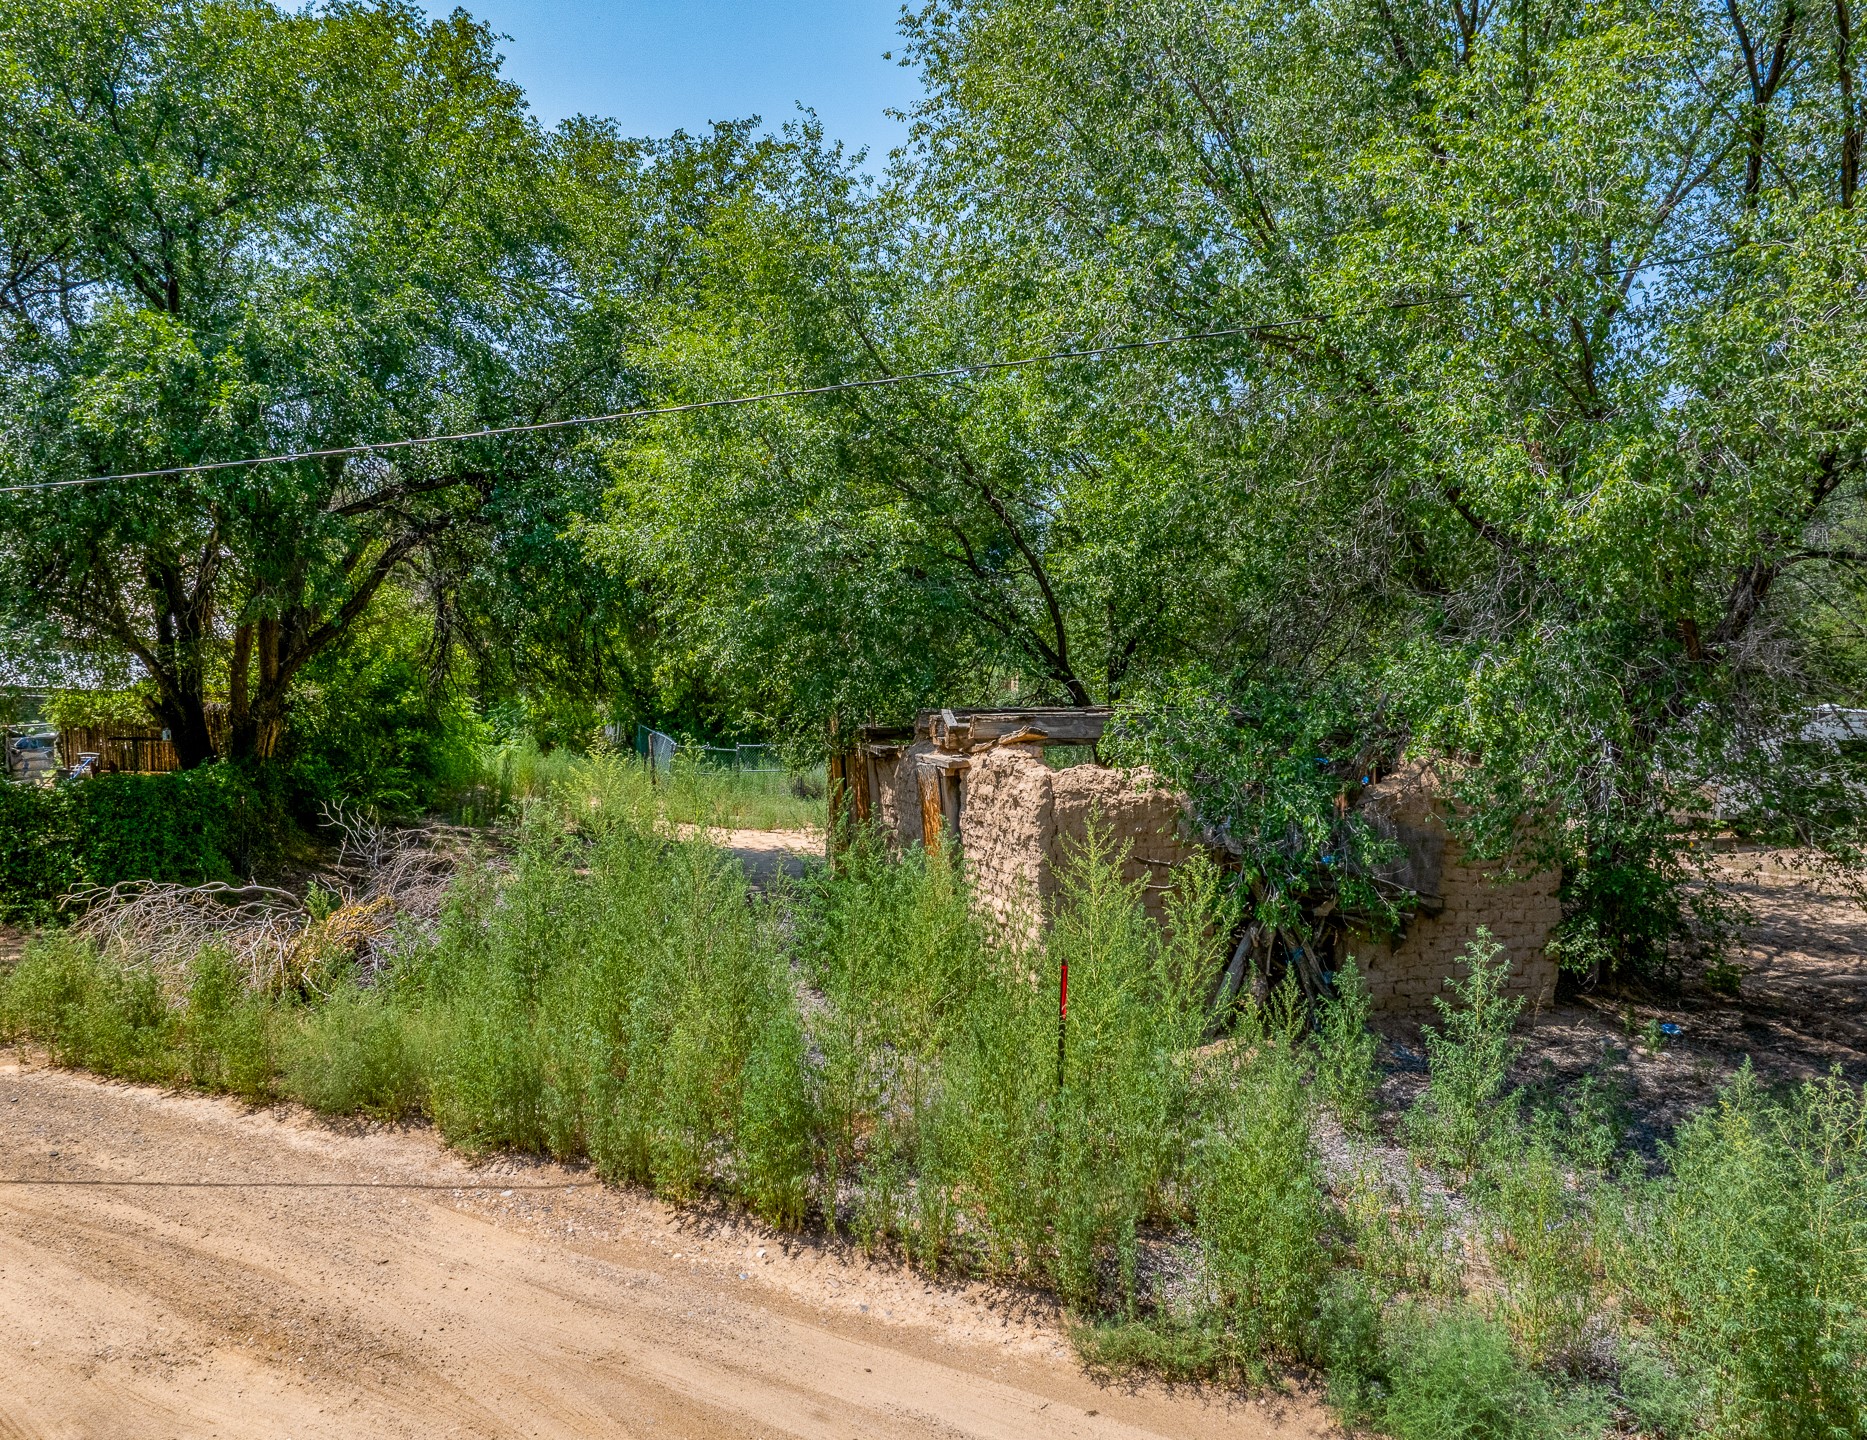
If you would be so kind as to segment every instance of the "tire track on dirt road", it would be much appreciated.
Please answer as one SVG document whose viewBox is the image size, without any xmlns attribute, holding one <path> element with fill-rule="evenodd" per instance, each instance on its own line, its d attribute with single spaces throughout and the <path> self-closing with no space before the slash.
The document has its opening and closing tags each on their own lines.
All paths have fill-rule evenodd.
<svg viewBox="0 0 1867 1440">
<path fill-rule="evenodd" d="M 0 1177 L 65 1183 L 0 1186 L 0 1437 L 752 1436 L 1135 1440 L 1157 1437 L 1306 1440 L 1332 1431 L 1320 1409 L 1299 1395 L 1269 1401 L 1159 1386 L 1100 1387 L 1083 1374 L 1047 1301 L 977 1285 L 941 1284 L 818 1241 L 779 1237 L 735 1216 L 681 1214 L 641 1194 L 590 1184 L 588 1172 L 515 1158 L 477 1166 L 444 1148 L 426 1127 L 335 1127 L 286 1107 L 263 1110 L 40 1068 L 0 1051 Z M 214 1182 L 219 1188 L 110 1184 L 152 1179 Z"/>
</svg>

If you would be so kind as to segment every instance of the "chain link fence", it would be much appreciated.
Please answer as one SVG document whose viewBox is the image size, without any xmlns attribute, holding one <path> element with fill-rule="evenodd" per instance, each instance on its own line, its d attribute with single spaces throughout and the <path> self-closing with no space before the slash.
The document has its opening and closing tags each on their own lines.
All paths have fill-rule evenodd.
<svg viewBox="0 0 1867 1440">
<path fill-rule="evenodd" d="M 742 776 L 769 776 L 781 778 L 791 773 L 782 761 L 775 747 L 764 743 L 717 746 L 693 742 L 681 742 L 666 734 L 645 725 L 637 725 L 634 751 L 659 773 L 667 773 L 678 756 L 702 769 Z"/>
</svg>

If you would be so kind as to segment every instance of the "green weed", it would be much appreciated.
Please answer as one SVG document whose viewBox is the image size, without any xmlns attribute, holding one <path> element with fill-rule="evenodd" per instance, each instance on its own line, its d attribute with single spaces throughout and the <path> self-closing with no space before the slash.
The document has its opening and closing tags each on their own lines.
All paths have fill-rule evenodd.
<svg viewBox="0 0 1867 1440">
<path fill-rule="evenodd" d="M 154 973 L 107 962 L 82 942 L 55 933 L 33 940 L 5 983 L 4 1006 L 8 1033 L 28 1035 L 46 1047 L 55 1063 L 137 1081 L 172 1083 L 185 1074 L 185 1061 L 178 1046 L 179 1020 Z"/>
<path fill-rule="evenodd" d="M 1560 1392 L 1519 1358 L 1505 1329 L 1468 1308 L 1457 1306 L 1442 1312 L 1402 1310 L 1391 1324 L 1387 1341 L 1388 1361 L 1387 1393 L 1379 1411 L 1384 1429 L 1396 1440 L 1560 1440 L 1601 1434 L 1607 1425 L 1604 1400 L 1589 1391 Z"/>
<path fill-rule="evenodd" d="M 1322 1241 L 1328 1221 L 1323 1183 L 1311 1140 L 1310 1117 L 1298 1059 L 1286 1045 L 1261 1038 L 1225 1087 L 1226 1102 L 1216 1128 L 1194 1159 L 1195 1225 L 1215 1305 L 1229 1329 L 1252 1352 L 1287 1358 L 1302 1354 L 1329 1265 Z"/>
<path fill-rule="evenodd" d="M 1478 1169 L 1492 1140 L 1509 1129 L 1516 1115 L 1516 1096 L 1508 1089 L 1509 1071 L 1521 1048 L 1510 1036 L 1523 1002 L 1503 997 L 1510 966 L 1502 948 L 1481 926 L 1465 951 L 1468 976 L 1448 983 L 1455 1000 L 1434 997 L 1443 1028 L 1427 1026 L 1424 1033 L 1430 1076 L 1428 1087 L 1406 1119 L 1411 1144 L 1436 1162 L 1468 1176 Z"/>
<path fill-rule="evenodd" d="M 1523 1354 L 1535 1363 L 1572 1363 L 1578 1358 L 1593 1314 L 1596 1262 L 1593 1248 L 1592 1219 L 1583 1195 L 1570 1185 L 1556 1153 L 1548 1144 L 1532 1140 L 1494 1169 L 1481 1206 L 1486 1224 L 1488 1254 L 1502 1284 L 1495 1308 Z"/>
<path fill-rule="evenodd" d="M 1684 1375 L 1705 1389 L 1708 1433 L 1723 1440 L 1777 1440 L 1816 1436 L 1837 1440 L 1867 1435 L 1867 1095 L 1833 1076 L 1780 1098 L 1765 1094 L 1747 1067 L 1727 1088 L 1716 1107 L 1685 1124 L 1669 1156 L 1670 1173 L 1619 1192 L 1602 1228 L 1610 1275 L 1644 1330 Z"/>
<path fill-rule="evenodd" d="M 1321 1005 L 1315 1022 L 1316 1082 L 1322 1097 L 1331 1107 L 1346 1130 L 1356 1134 L 1367 1134 L 1372 1128 L 1380 1078 L 1375 1062 L 1378 1039 L 1368 1027 L 1373 1002 L 1359 969 L 1351 956 L 1335 975 L 1335 994 Z"/>
<path fill-rule="evenodd" d="M 421 1110 L 427 1093 L 420 1021 L 386 988 L 361 989 L 351 982 L 338 985 L 321 1004 L 301 1008 L 283 1044 L 283 1090 L 309 1107 L 329 1114 L 360 1114 L 387 1120 L 399 1119 Z"/>
</svg>

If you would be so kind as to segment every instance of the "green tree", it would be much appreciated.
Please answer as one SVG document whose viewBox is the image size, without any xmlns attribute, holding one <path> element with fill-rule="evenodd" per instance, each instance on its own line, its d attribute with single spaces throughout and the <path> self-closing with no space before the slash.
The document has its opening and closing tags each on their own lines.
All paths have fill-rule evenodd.
<svg viewBox="0 0 1867 1440">
<path fill-rule="evenodd" d="M 760 390 L 857 386 L 804 399 L 699 413 L 641 426 L 615 444 L 616 488 L 595 545 L 624 574 L 641 576 L 683 638 L 767 724 L 803 727 L 911 712 L 917 705 L 1025 697 L 1082 705 L 1121 695 L 1137 667 L 1185 652 L 1186 638 L 1223 623 L 1215 585 L 1227 549 L 1199 467 L 1152 431 L 1177 425 L 1158 397 L 1083 359 L 968 378 L 895 379 L 1071 341 L 1029 287 L 1007 281 L 968 249 L 975 238 L 930 225 L 910 175 L 877 186 L 808 122 L 763 147 L 757 181 L 714 215 L 700 245 L 704 265 L 643 356 L 667 400 L 686 402 Z"/>
<path fill-rule="evenodd" d="M 1051 312 L 1135 333 L 1242 326 L 1242 335 L 1132 360 L 1186 423 L 1150 432 L 1188 448 L 1235 540 L 1231 616 L 1201 637 L 1222 694 L 1279 675 L 1293 685 L 1358 686 L 1366 717 L 1401 716 L 1410 739 L 1458 756 L 1475 839 L 1567 865 L 1569 899 L 1608 961 L 1646 960 L 1683 921 L 1681 832 L 1702 817 L 1705 783 L 1745 774 L 1767 789 L 1773 743 L 1807 702 L 1860 695 L 1863 654 L 1832 617 L 1860 611 L 1867 439 L 1859 46 L 1850 12 L 1782 4 L 1263 5 L 1177 0 L 1115 7 L 1096 0 L 967 0 L 925 8 L 907 26 L 929 93 L 916 114 L 916 183 L 927 217 L 982 240 L 970 250 L 994 276 L 1046 275 Z M 1847 843 L 1849 834 L 1805 826 L 1804 838 Z"/>
<path fill-rule="evenodd" d="M 344 4 L 287 15 L 257 0 L 10 0 L 0 8 L 0 220 L 7 266 L 0 282 L 0 341 L 8 481 L 24 483 L 153 470 L 545 417 L 554 398 L 534 377 L 551 350 L 550 212 L 542 197 L 542 146 L 517 90 L 499 77 L 489 34 L 462 13 L 431 23 L 411 6 Z M 391 576 L 427 556 L 547 459 L 540 446 L 460 445 L 362 458 L 318 458 L 0 496 L 0 608 L 54 618 L 71 645 L 133 654 L 154 682 L 154 708 L 190 767 L 213 753 L 203 706 L 213 689 L 230 699 L 232 752 L 265 757 L 276 748 L 293 682 L 311 660 L 353 627 Z"/>
</svg>

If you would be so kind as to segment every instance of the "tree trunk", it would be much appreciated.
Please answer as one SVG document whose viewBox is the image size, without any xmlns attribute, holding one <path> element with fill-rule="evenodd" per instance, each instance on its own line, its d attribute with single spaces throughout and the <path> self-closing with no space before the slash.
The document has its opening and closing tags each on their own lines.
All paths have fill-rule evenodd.
<svg viewBox="0 0 1867 1440">
<path fill-rule="evenodd" d="M 157 702 L 156 712 L 167 730 L 182 770 L 192 769 L 214 758 L 212 738 L 207 722 L 203 698 L 198 694 L 169 693 L 162 696 Z"/>
<path fill-rule="evenodd" d="M 230 705 L 228 751 L 231 757 L 248 760 L 269 760 L 275 755 L 283 726 L 283 692 L 289 677 L 282 672 L 280 653 L 284 628 L 277 618 L 262 618 L 255 624 L 243 624 L 236 630 L 229 688 Z M 256 689 L 253 685 L 251 671 L 256 648 L 259 675 Z"/>
</svg>

